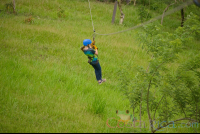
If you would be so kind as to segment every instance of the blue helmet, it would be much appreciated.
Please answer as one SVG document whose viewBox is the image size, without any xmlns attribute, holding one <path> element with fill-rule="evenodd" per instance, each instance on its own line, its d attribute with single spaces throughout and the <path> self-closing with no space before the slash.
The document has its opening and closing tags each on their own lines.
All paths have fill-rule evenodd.
<svg viewBox="0 0 200 134">
<path fill-rule="evenodd" d="M 85 39 L 83 42 L 83 45 L 86 46 L 92 43 L 93 42 L 89 39 Z"/>
</svg>

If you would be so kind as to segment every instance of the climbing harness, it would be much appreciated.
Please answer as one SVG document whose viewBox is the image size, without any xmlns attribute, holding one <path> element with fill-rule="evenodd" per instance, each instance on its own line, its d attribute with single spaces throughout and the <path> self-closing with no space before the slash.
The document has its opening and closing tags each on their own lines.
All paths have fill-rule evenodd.
<svg viewBox="0 0 200 134">
<path fill-rule="evenodd" d="M 135 26 L 128 29 L 112 33 L 104 34 L 99 33 L 95 33 L 94 26 L 92 18 L 91 8 L 90 5 L 90 1 L 88 0 L 89 4 L 91 19 L 94 33 L 93 36 L 93 41 L 96 35 L 111 35 L 120 33 L 132 30 L 138 28 L 142 26 L 150 23 L 162 18 L 162 15 L 160 15 L 156 17 L 151 20 L 145 22 L 141 24 Z M 190 5 L 194 3 L 193 2 L 192 0 L 188 0 L 188 1 L 173 9 L 167 12 L 166 12 L 164 16 L 170 15 L 171 14 L 182 9 L 182 8 L 186 8 L 185 7 Z"/>
</svg>

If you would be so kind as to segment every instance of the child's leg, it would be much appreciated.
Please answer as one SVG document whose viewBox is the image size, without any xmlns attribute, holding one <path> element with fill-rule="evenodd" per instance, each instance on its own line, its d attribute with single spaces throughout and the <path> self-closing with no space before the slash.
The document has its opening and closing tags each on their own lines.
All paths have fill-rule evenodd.
<svg viewBox="0 0 200 134">
<path fill-rule="evenodd" d="M 92 65 L 95 70 L 95 73 L 97 81 L 100 81 L 102 78 L 101 65 L 100 67 L 99 61 L 97 64 L 93 65 Z"/>
<path fill-rule="evenodd" d="M 102 79 L 102 73 L 100 63 L 98 61 L 97 65 L 97 69 L 96 72 L 97 70 L 98 80 L 100 80 Z"/>
</svg>

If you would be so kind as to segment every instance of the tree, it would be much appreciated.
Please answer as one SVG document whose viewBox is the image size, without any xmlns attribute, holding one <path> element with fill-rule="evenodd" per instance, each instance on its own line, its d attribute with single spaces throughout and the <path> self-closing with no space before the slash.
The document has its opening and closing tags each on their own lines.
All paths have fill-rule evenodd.
<svg viewBox="0 0 200 134">
<path fill-rule="evenodd" d="M 120 12 L 121 16 L 120 14 L 120 19 L 119 24 L 122 24 L 124 20 L 125 15 L 124 14 L 122 10 L 122 7 L 121 0 L 118 0 L 118 5 Z"/>
<path fill-rule="evenodd" d="M 149 66 L 146 70 L 144 67 L 137 67 L 137 74 L 134 78 L 130 79 L 126 73 L 123 81 L 122 82 L 122 88 L 125 94 L 129 100 L 133 109 L 135 109 L 142 106 L 140 105 L 146 106 L 146 111 L 148 115 L 151 132 L 155 132 L 171 124 L 175 128 L 175 123 L 183 120 L 187 120 L 193 122 L 200 122 L 200 107 L 199 109 L 200 101 L 200 54 L 195 55 L 188 60 L 183 63 L 180 63 L 179 67 L 172 74 L 170 69 L 167 66 L 173 63 L 176 63 L 178 59 L 178 53 L 184 50 L 187 44 L 191 43 L 195 36 L 200 33 L 200 21 L 198 18 L 198 16 L 191 13 L 187 17 L 184 27 L 180 27 L 175 30 L 174 33 L 164 32 L 162 30 L 162 26 L 153 24 L 145 25 L 144 27 L 144 31 L 138 34 L 140 39 L 142 43 L 142 48 L 148 52 L 149 56 Z M 163 124 L 157 126 L 156 125 L 155 120 L 159 120 Z M 124 68 L 122 74 L 125 73 L 125 68 Z"/>
</svg>

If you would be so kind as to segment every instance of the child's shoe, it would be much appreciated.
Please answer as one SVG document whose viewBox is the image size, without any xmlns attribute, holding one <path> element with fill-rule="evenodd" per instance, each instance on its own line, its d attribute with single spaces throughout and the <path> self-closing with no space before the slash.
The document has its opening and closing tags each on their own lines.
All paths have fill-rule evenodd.
<svg viewBox="0 0 200 134">
<path fill-rule="evenodd" d="M 99 83 L 99 85 L 106 81 L 106 79 L 103 79 L 97 83 Z"/>
</svg>

